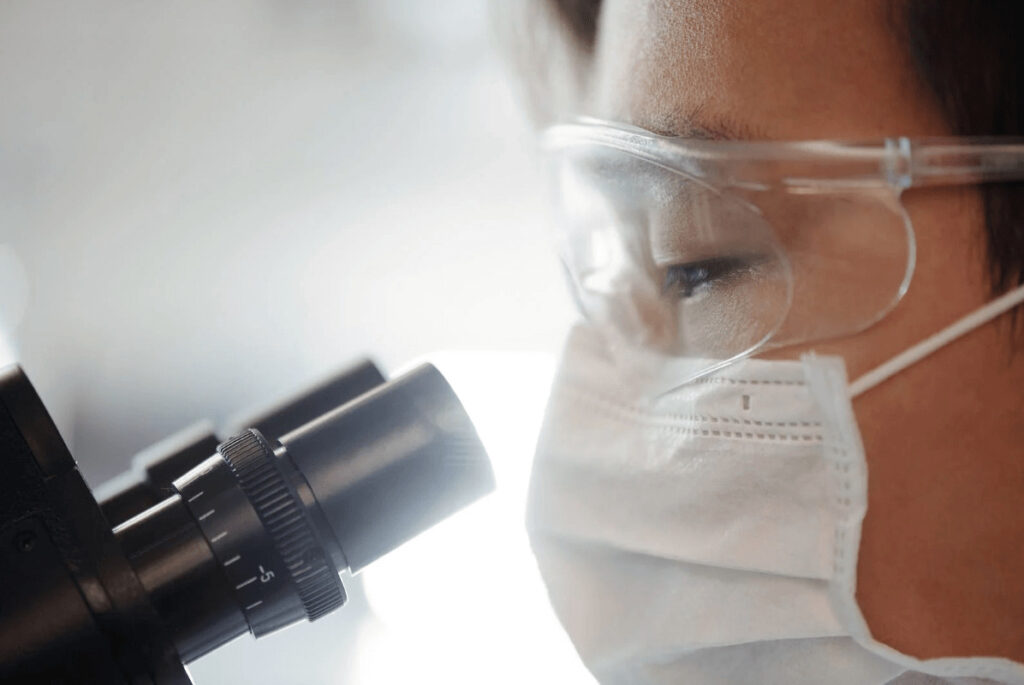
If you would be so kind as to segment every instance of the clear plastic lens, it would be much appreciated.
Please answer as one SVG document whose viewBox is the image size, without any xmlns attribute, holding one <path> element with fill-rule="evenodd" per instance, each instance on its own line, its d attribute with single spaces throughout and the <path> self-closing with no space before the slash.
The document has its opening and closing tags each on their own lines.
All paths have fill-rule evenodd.
<svg viewBox="0 0 1024 685">
<path fill-rule="evenodd" d="M 629 343 L 674 356 L 723 360 L 746 354 L 766 342 L 785 319 L 791 293 L 789 267 L 777 241 L 755 207 L 651 163 L 614 150 L 593 148 L 570 150 L 556 161 L 565 255 L 580 301 L 588 316 Z"/>
<path fill-rule="evenodd" d="M 701 359 L 708 370 L 766 347 L 776 347 L 852 333 L 869 326 L 895 305 L 906 286 L 913 260 L 911 232 L 899 203 L 890 191 L 794 193 L 790 188 L 761 185 L 756 189 L 719 191 L 695 177 L 601 144 L 562 147 L 553 158 L 564 255 L 581 307 L 590 319 L 628 345 L 655 351 L 667 357 Z"/>
<path fill-rule="evenodd" d="M 794 296 L 786 321 L 770 342 L 771 348 L 854 334 L 876 322 L 894 307 L 907 288 L 914 264 L 914 242 L 910 223 L 898 199 L 891 191 L 881 189 L 872 191 L 819 193 L 813 194 L 762 193 L 758 201 L 766 218 L 772 225 L 791 266 Z"/>
</svg>

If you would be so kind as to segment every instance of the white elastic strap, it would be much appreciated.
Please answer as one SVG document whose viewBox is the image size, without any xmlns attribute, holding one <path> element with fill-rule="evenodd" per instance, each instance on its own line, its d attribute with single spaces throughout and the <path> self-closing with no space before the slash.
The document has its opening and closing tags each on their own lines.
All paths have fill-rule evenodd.
<svg viewBox="0 0 1024 685">
<path fill-rule="evenodd" d="M 958 338 L 1004 313 L 1024 301 L 1024 286 L 1019 286 L 971 313 L 944 329 L 915 345 L 863 375 L 849 385 L 849 396 L 855 397 L 872 388 Z"/>
</svg>

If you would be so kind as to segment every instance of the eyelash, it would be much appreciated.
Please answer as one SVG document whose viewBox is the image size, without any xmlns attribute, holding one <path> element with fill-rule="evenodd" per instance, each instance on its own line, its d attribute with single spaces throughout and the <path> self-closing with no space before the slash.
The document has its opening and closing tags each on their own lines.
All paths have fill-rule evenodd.
<svg viewBox="0 0 1024 685">
<path fill-rule="evenodd" d="M 662 295 L 672 294 L 681 299 L 687 299 L 699 294 L 716 281 L 721 282 L 749 269 L 751 265 L 748 260 L 732 257 L 717 257 L 687 263 L 665 266 L 665 273 L 662 285 Z"/>
</svg>

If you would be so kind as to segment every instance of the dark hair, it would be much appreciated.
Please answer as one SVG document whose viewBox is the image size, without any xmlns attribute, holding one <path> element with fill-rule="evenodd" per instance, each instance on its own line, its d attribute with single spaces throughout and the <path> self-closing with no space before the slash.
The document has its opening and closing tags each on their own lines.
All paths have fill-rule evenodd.
<svg viewBox="0 0 1024 685">
<path fill-rule="evenodd" d="M 963 136 L 1024 135 L 1024 42 L 1020 37 L 1024 24 L 1024 0 L 884 0 L 888 5 L 891 27 L 906 46 L 910 63 L 925 89 L 934 99 L 954 134 Z M 981 189 L 985 208 L 987 258 L 993 291 L 998 293 L 1024 282 L 1024 183 L 984 184 Z M 602 0 L 550 0 L 580 49 L 585 53 L 593 52 Z"/>
<path fill-rule="evenodd" d="M 934 98 L 954 134 L 967 136 L 1024 135 L 1024 45 L 1019 37 L 1024 25 L 1024 4 L 1018 0 L 906 0 L 895 6 L 895 26 L 905 40 L 913 66 Z M 987 254 L 992 288 L 996 293 L 1024 283 L 1024 183 L 983 184 L 987 242 Z"/>
<path fill-rule="evenodd" d="M 597 32 L 597 26 L 602 0 L 551 0 L 552 4 L 582 51 L 589 53 L 593 50 Z"/>
</svg>

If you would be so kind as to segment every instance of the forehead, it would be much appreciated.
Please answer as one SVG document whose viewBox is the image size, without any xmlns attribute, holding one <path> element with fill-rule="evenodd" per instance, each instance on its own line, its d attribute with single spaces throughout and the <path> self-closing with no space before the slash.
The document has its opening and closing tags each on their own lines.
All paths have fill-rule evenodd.
<svg viewBox="0 0 1024 685">
<path fill-rule="evenodd" d="M 735 137 L 781 139 L 832 138 L 873 138 L 895 135 L 943 134 L 945 129 L 910 70 L 906 54 L 881 0 L 760 0 L 747 2 L 700 0 L 605 0 L 598 33 L 587 110 L 596 116 L 631 122 L 654 130 L 684 134 L 694 125 Z"/>
</svg>

